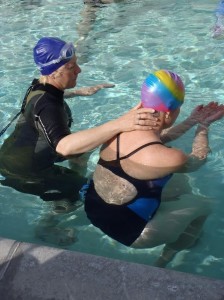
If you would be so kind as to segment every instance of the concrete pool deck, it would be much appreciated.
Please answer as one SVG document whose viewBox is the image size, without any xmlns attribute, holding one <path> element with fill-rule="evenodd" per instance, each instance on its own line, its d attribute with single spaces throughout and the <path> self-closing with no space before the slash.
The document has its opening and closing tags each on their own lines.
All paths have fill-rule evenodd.
<svg viewBox="0 0 224 300">
<path fill-rule="evenodd" d="M 203 277 L 188 274 L 134 263 L 130 263 L 112 259 L 70 251 L 49 247 L 26 243 L 0 238 L 0 300 L 96 300 L 167 300 L 171 299 L 179 300 L 183 299 L 224 300 L 224 281 L 211 279 Z"/>
</svg>

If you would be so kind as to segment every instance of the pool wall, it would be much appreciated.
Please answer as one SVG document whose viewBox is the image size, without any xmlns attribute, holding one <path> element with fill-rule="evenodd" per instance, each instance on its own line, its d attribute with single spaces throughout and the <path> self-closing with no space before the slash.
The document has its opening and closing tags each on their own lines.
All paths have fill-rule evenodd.
<svg viewBox="0 0 224 300">
<path fill-rule="evenodd" d="M 132 299 L 145 300 L 151 299 L 155 300 L 184 299 L 188 299 L 219 300 L 224 299 L 224 280 L 215 280 L 204 277 L 133 263 L 116 260 L 59 249 L 0 238 L 0 295 L 1 300 L 82 300 L 105 300 L 119 300 Z"/>
</svg>

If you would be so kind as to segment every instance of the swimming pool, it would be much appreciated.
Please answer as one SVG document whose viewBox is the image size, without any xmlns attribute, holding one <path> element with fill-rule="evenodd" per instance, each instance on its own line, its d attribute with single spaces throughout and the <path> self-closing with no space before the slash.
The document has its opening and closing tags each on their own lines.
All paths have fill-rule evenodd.
<svg viewBox="0 0 224 300">
<path fill-rule="evenodd" d="M 1 130 L 18 111 L 26 89 L 34 76 L 38 76 L 32 58 L 32 47 L 40 36 L 56 36 L 75 42 L 84 34 L 85 40 L 79 42 L 79 48 L 82 53 L 80 60 L 82 71 L 79 77 L 78 86 L 92 85 L 101 82 L 111 82 L 116 84 L 116 88 L 103 90 L 91 97 L 76 98 L 69 100 L 75 120 L 73 130 L 83 129 L 101 123 L 121 114 L 139 102 L 140 94 L 140 85 L 148 73 L 153 70 L 163 68 L 174 70 L 183 77 L 186 87 L 186 103 L 180 119 L 185 117 L 194 106 L 214 100 L 224 103 L 224 83 L 223 79 L 224 69 L 224 39 L 211 39 L 211 29 L 215 22 L 214 11 L 216 3 L 211 0 L 188 1 L 180 0 L 173 1 L 129 0 L 120 3 L 103 6 L 88 14 L 83 12 L 84 6 L 79 0 L 61 2 L 57 0 L 33 1 L 12 0 L 1 3 L 0 18 L 1 47 L 0 70 L 1 85 L 0 96 L 0 110 Z M 200 171 L 188 175 L 194 192 L 204 194 L 212 198 L 213 211 L 205 224 L 202 238 L 194 248 L 180 252 L 166 268 L 222 279 L 224 278 L 224 207 L 222 193 L 224 182 L 223 149 L 224 141 L 223 120 L 212 125 L 210 136 L 210 143 L 212 150 L 207 163 Z M 159 255 L 161 247 L 145 250 L 133 250 L 112 241 L 91 225 L 81 207 L 74 212 L 63 216 L 56 216 L 52 221 L 52 232 L 59 226 L 64 229 L 71 228 L 65 232 L 69 236 L 75 231 L 76 239 L 68 246 L 60 246 L 67 249 L 101 255 L 151 265 Z M 0 186 L 0 236 L 24 241 L 46 244 L 35 235 L 42 225 L 50 222 L 47 217 L 51 207 L 35 196 L 22 194 L 9 188 Z M 176 143 L 188 151 L 193 130 Z M 97 159 L 97 151 L 95 151 L 89 161 L 88 171 L 91 172 Z M 12 125 L 0 140 L 0 144 L 13 128 Z M 52 239 L 51 245 L 59 246 L 60 241 Z M 90 19 L 90 32 L 87 27 Z M 81 36 L 77 32 L 78 27 Z"/>
</svg>

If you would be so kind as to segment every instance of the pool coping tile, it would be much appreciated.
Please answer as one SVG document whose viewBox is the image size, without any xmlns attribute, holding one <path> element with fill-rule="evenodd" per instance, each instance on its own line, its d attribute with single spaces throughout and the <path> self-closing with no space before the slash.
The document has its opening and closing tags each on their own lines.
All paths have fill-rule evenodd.
<svg viewBox="0 0 224 300">
<path fill-rule="evenodd" d="M 183 299 L 224 300 L 224 281 L 159 268 L 135 263 L 131 263 L 77 252 L 15 241 L 2 238 L 0 238 L 0 295 L 1 300 L 90 300 L 124 300 L 128 299 L 133 300 L 167 300 L 171 299 L 179 300 Z"/>
</svg>

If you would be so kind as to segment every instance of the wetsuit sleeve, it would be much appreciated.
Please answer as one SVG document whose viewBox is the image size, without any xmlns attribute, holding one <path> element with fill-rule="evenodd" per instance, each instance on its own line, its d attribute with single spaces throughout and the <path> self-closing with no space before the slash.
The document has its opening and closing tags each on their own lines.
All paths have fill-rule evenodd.
<svg viewBox="0 0 224 300">
<path fill-rule="evenodd" d="M 44 136 L 52 148 L 56 149 L 58 142 L 64 137 L 70 134 L 69 126 L 71 122 L 70 123 L 70 118 L 67 111 L 62 103 L 55 103 L 55 101 L 46 101 L 45 102 L 43 98 L 42 101 L 36 106 L 34 111 L 35 113 L 35 119 L 38 130 L 42 131 Z"/>
</svg>

